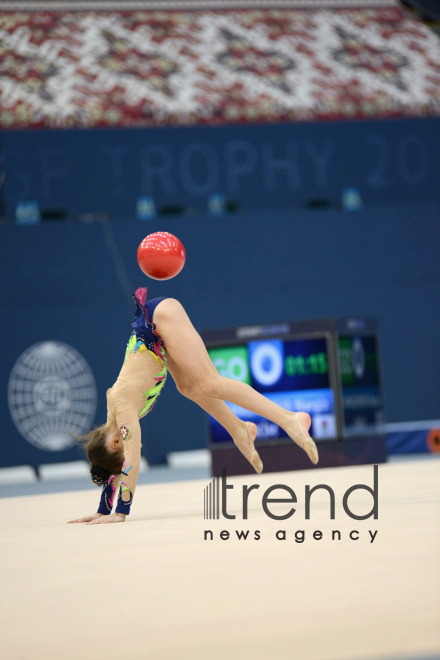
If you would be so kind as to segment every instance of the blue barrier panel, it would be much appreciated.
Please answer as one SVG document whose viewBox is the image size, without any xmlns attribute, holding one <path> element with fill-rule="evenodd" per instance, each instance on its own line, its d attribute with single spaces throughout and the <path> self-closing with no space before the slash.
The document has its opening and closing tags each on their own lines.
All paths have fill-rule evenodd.
<svg viewBox="0 0 440 660">
<path fill-rule="evenodd" d="M 324 199 L 339 204 L 346 187 L 357 189 L 365 206 L 439 200 L 440 172 L 437 164 L 440 147 L 440 120 L 436 118 L 380 121 L 325 122 L 319 123 L 178 128 L 21 131 L 2 132 L 1 141 L 5 159 L 6 179 L 5 189 L 7 212 L 13 216 L 17 202 L 37 200 L 42 210 L 61 207 L 72 213 L 91 212 L 106 212 L 119 217 L 135 217 L 139 197 L 153 198 L 157 208 L 177 204 L 197 210 L 207 210 L 210 195 L 221 194 L 246 211 L 263 208 L 301 208 L 311 200 Z"/>
</svg>

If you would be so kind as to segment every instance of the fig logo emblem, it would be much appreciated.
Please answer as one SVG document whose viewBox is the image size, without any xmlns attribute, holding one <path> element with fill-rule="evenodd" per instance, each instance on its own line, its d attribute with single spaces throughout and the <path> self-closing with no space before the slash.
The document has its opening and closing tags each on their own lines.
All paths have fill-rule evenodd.
<svg viewBox="0 0 440 660">
<path fill-rule="evenodd" d="M 69 345 L 56 341 L 45 341 L 31 346 L 19 357 L 11 372 L 8 385 L 8 403 L 11 416 L 18 431 L 31 444 L 45 451 L 61 451 L 70 448 L 75 443 L 71 435 L 80 435 L 88 430 L 93 421 L 96 412 L 97 394 L 94 376 L 88 364 L 81 354 Z"/>
</svg>

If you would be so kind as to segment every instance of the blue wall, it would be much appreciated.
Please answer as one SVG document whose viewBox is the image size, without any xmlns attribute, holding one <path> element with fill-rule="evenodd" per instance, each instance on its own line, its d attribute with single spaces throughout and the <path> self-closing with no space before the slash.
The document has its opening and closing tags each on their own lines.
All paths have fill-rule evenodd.
<svg viewBox="0 0 440 660">
<path fill-rule="evenodd" d="M 0 139 L 5 161 L 5 200 L 7 213 L 13 217 L 17 201 L 37 200 L 41 209 L 64 207 L 71 213 L 106 212 L 112 216 L 112 224 L 44 223 L 38 226 L 0 225 L 0 306 L 1 320 L 0 407 L 2 430 L 0 465 L 77 459 L 78 449 L 52 454 L 30 446 L 16 431 L 6 405 L 6 388 L 12 366 L 24 350 L 38 341 L 57 339 L 71 345 L 84 355 L 95 375 L 100 392 L 96 424 L 105 419 L 105 391 L 118 375 L 134 309 L 128 293 L 146 281 L 135 260 L 137 245 L 146 234 L 159 229 L 174 232 L 184 242 L 188 257 L 183 273 L 169 283 L 150 282 L 150 296 L 169 295 L 181 300 L 198 328 L 347 315 L 376 316 L 380 325 L 388 418 L 391 422 L 439 418 L 440 395 L 440 259 L 440 167 L 440 120 L 410 120 L 175 129 L 5 132 Z M 152 415 L 143 422 L 146 433 L 145 451 L 151 463 L 164 462 L 167 451 L 205 446 L 205 415 L 178 394 L 170 382 Z M 137 197 L 151 193 L 159 206 L 180 203 L 192 209 L 192 216 L 141 222 L 133 220 Z M 239 213 L 216 219 L 206 216 L 207 195 L 221 190 L 242 208 Z M 359 187 L 366 210 L 351 213 L 337 210 L 343 187 Z M 305 211 L 307 200 L 321 197 L 334 201 L 335 211 Z"/>
<path fill-rule="evenodd" d="M 107 212 L 116 217 L 133 217 L 139 195 L 153 195 L 158 207 L 168 204 L 183 204 L 197 210 L 206 210 L 207 195 L 214 192 L 223 192 L 246 211 L 264 208 L 302 208 L 310 198 L 325 197 L 338 203 L 344 186 L 358 187 L 367 206 L 418 201 L 440 200 L 440 169 L 437 162 L 440 149 L 440 119 L 334 122 L 251 126 L 153 129 L 43 131 L 3 133 L 0 140 L 5 160 L 6 178 L 5 191 L 8 214 L 13 215 L 17 201 L 37 200 L 42 209 L 62 207 L 71 212 Z"/>
<path fill-rule="evenodd" d="M 332 211 L 261 210 L 215 219 L 201 215 L 191 218 L 146 222 L 116 220 L 110 225 L 133 287 L 148 284 L 150 296 L 172 296 L 181 300 L 197 328 L 202 328 L 345 315 L 377 316 L 380 327 L 388 421 L 401 421 L 439 418 L 440 395 L 440 262 L 438 255 L 440 240 L 440 203 L 411 203 L 354 212 Z M 1 271 L 0 286 L 1 341 L 0 383 L 1 437 L 0 465 L 60 461 L 60 454 L 49 454 L 31 446 L 18 435 L 6 405 L 6 387 L 13 364 L 26 348 L 39 341 L 55 339 L 71 345 L 82 353 L 94 372 L 100 392 L 96 424 L 105 420 L 105 390 L 116 378 L 122 361 L 131 321 L 126 293 L 117 278 L 115 265 L 104 241 L 103 225 L 96 223 L 88 225 L 65 222 L 22 227 L 11 224 L 0 226 Z M 145 433 L 144 450 L 151 463 L 163 462 L 168 451 L 206 446 L 204 414 L 193 404 L 179 396 L 172 382 L 168 383 L 153 413 L 142 422 Z M 187 263 L 180 276 L 168 282 L 149 282 L 138 268 L 135 256 L 139 241 L 148 233 L 161 229 L 177 234 L 187 249 Z M 71 460 L 80 456 L 74 448 L 63 453 L 62 459 Z"/>
</svg>

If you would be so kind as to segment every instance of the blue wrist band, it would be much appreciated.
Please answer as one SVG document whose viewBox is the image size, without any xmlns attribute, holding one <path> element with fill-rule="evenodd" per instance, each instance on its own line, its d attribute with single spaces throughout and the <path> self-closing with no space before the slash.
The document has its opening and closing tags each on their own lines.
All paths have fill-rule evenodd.
<svg viewBox="0 0 440 660">
<path fill-rule="evenodd" d="M 112 475 L 103 485 L 101 495 L 101 497 L 97 513 L 105 515 L 109 515 L 112 510 L 114 501 L 115 489 L 113 485 L 114 475 Z"/>
<path fill-rule="evenodd" d="M 115 511 L 117 513 L 122 513 L 127 515 L 130 513 L 130 509 L 133 501 L 133 496 L 130 490 L 130 498 L 127 502 L 122 499 L 122 485 L 120 485 L 118 498 L 117 505 Z"/>
</svg>

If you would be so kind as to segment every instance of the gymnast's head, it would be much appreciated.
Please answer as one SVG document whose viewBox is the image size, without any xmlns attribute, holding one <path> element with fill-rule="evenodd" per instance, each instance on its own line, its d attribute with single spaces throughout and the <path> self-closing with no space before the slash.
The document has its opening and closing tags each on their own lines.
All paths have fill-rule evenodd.
<svg viewBox="0 0 440 660">
<path fill-rule="evenodd" d="M 122 436 L 115 424 L 110 424 L 106 423 L 94 429 L 77 440 L 84 448 L 91 465 L 91 479 L 94 484 L 100 486 L 104 484 L 110 476 L 121 473 L 124 460 L 124 453 Z"/>
</svg>

